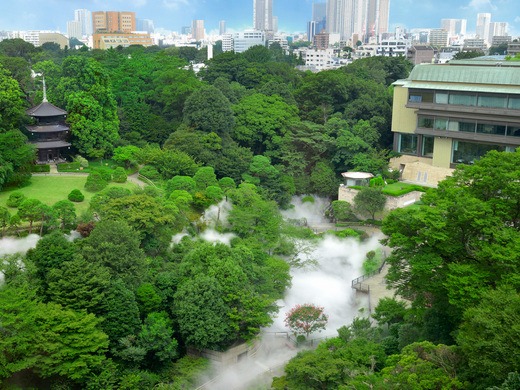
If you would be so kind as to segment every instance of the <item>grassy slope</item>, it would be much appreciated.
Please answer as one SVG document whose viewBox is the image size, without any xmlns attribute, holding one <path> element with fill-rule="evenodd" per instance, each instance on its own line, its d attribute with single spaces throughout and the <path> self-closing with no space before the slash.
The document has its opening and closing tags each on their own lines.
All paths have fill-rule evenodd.
<svg viewBox="0 0 520 390">
<path fill-rule="evenodd" d="M 58 201 L 66 199 L 69 193 L 74 189 L 79 189 L 85 196 L 85 200 L 79 203 L 75 203 L 77 216 L 88 209 L 90 200 L 95 193 L 89 192 L 84 189 L 87 176 L 81 176 L 33 176 L 29 185 L 22 188 L 15 188 L 0 192 L 0 205 L 5 206 L 10 193 L 14 191 L 20 191 L 28 198 L 35 198 L 51 206 Z M 125 183 L 110 183 L 110 186 L 118 186 L 132 189 L 136 187 L 133 183 L 127 182 Z M 9 209 L 12 215 L 16 212 L 16 209 Z"/>
</svg>

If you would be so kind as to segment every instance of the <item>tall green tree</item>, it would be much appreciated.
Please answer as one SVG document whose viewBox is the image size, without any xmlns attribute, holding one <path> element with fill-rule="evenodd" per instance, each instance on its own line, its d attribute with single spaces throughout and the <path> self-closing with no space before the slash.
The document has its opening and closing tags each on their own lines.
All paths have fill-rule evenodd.
<svg viewBox="0 0 520 390">
<path fill-rule="evenodd" d="M 369 216 L 371 219 L 375 219 L 376 213 L 382 212 L 386 203 L 386 196 L 382 193 L 381 188 L 373 187 L 362 187 L 359 191 L 354 198 L 354 210 L 358 213 L 365 216 Z"/>
<path fill-rule="evenodd" d="M 186 100 L 184 108 L 184 121 L 192 128 L 206 132 L 214 132 L 218 134 L 228 133 L 233 129 L 235 121 L 229 100 L 218 89 L 211 85 L 209 85 L 198 90 L 192 93 Z"/>
<path fill-rule="evenodd" d="M 463 321 L 456 338 L 468 362 L 469 368 L 466 374 L 472 381 L 476 388 L 485 388 L 489 386 L 498 385 L 507 379 L 508 373 L 516 371 L 520 357 L 520 294 L 508 286 L 484 293 L 480 304 L 467 310 L 464 314 Z"/>
<path fill-rule="evenodd" d="M 513 153 L 491 152 L 471 166 L 459 166 L 453 175 L 440 183 L 437 189 L 429 190 L 423 197 L 426 206 L 416 210 L 401 209 L 393 211 L 384 221 L 382 230 L 388 237 L 386 243 L 394 249 L 387 260 L 390 265 L 388 280 L 402 296 L 413 300 L 413 306 L 435 315 L 424 317 L 438 322 L 434 325 L 437 330 L 444 329 L 445 334 L 450 334 L 461 320 L 465 310 L 478 304 L 483 292 L 505 282 L 516 288 L 519 284 L 517 279 L 520 248 L 520 238 L 518 234 L 520 202 L 520 188 L 515 178 L 519 176 L 520 149 Z"/>
<path fill-rule="evenodd" d="M 27 287 L 23 288 L 9 288 L 3 287 L 0 291 L 0 310 L 2 321 L 3 336 L 0 340 L 0 378 L 6 378 L 16 373 L 26 370 L 31 370 L 43 379 L 53 376 L 61 376 L 75 381 L 80 384 L 84 382 L 90 373 L 101 366 L 106 359 L 105 355 L 108 345 L 107 336 L 99 328 L 101 320 L 90 314 L 65 309 L 54 303 L 45 304 L 38 301 Z"/>
</svg>

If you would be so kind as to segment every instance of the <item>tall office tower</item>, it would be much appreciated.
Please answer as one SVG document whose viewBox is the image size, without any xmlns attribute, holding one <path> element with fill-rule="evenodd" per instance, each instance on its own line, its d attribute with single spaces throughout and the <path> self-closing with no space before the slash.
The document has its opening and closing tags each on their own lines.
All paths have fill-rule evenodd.
<svg viewBox="0 0 520 390">
<path fill-rule="evenodd" d="M 78 9 L 74 11 L 75 15 L 75 21 L 77 21 L 81 23 L 81 33 L 83 36 L 88 35 L 92 35 L 93 32 L 92 27 L 92 12 L 86 9 Z"/>
<path fill-rule="evenodd" d="M 221 20 L 219 23 L 219 35 L 223 35 L 226 34 L 226 24 L 225 20 Z"/>
<path fill-rule="evenodd" d="M 83 37 L 82 30 L 81 22 L 76 20 L 74 21 L 68 21 L 67 24 L 67 34 L 69 38 L 73 38 L 80 39 Z"/>
<path fill-rule="evenodd" d="M 272 31 L 276 33 L 277 31 L 278 33 L 278 16 L 273 16 L 272 19 Z"/>
<path fill-rule="evenodd" d="M 136 19 L 136 30 L 139 31 L 148 32 L 146 33 L 153 34 L 154 32 L 154 24 L 153 20 L 147 19 Z"/>
<path fill-rule="evenodd" d="M 367 29 L 367 37 L 379 37 L 382 33 L 388 32 L 389 26 L 389 22 L 390 0 L 365 0 L 368 2 L 367 7 Z"/>
<path fill-rule="evenodd" d="M 307 24 L 307 39 L 309 42 L 313 42 L 314 37 L 317 32 L 316 29 L 316 22 L 314 21 L 309 21 Z"/>
<path fill-rule="evenodd" d="M 462 35 L 466 35 L 466 30 L 467 20 L 465 19 L 442 19 L 441 22 L 441 28 L 448 32 L 448 34 L 451 38 L 451 36 Z"/>
<path fill-rule="evenodd" d="M 489 13 L 479 13 L 477 15 L 476 34 L 478 38 L 484 39 L 484 40 L 487 45 L 489 38 L 490 28 L 491 18 L 491 14 Z"/>
<path fill-rule="evenodd" d="M 326 28 L 327 5 L 327 3 L 313 3 L 312 10 L 312 21 L 315 22 L 315 29 L 317 33 L 319 33 Z"/>
<path fill-rule="evenodd" d="M 491 22 L 490 25 L 488 41 L 491 44 L 493 40 L 493 37 L 500 37 L 507 36 L 508 34 L 508 23 L 506 22 Z"/>
<path fill-rule="evenodd" d="M 273 31 L 273 25 L 272 2 L 274 0 L 253 0 L 253 25 L 255 30 L 264 31 Z"/>
<path fill-rule="evenodd" d="M 339 33 L 342 39 L 351 39 L 354 34 L 362 38 L 366 41 L 371 37 L 377 37 L 383 33 L 388 32 L 389 20 L 389 6 L 390 0 L 328 0 L 327 5 L 327 18 L 326 16 L 327 30 L 330 33 Z"/>
<path fill-rule="evenodd" d="M 100 11 L 92 12 L 93 30 L 95 32 L 99 31 L 106 32 L 125 32 L 129 33 L 136 30 L 136 21 L 135 12 Z"/>
<path fill-rule="evenodd" d="M 204 20 L 193 20 L 192 24 L 191 35 L 192 33 L 192 38 L 196 40 L 196 41 L 200 41 L 204 39 Z"/>
<path fill-rule="evenodd" d="M 354 20 L 353 16 L 354 6 L 354 0 L 328 0 L 327 5 L 327 32 L 334 34 L 340 34 L 340 39 L 350 39 L 353 32 L 353 28 Z"/>
</svg>

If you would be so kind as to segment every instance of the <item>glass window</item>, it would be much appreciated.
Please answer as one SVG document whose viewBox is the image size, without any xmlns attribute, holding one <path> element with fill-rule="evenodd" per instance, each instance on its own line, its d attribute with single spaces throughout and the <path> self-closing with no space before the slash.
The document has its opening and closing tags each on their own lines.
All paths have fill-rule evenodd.
<svg viewBox="0 0 520 390">
<path fill-rule="evenodd" d="M 478 97 L 478 106 L 482 107 L 497 108 L 506 108 L 507 104 L 507 99 L 506 97 L 498 96 L 489 96 L 483 95 Z"/>
<path fill-rule="evenodd" d="M 476 129 L 476 123 L 474 122 L 458 122 L 459 130 L 459 131 L 463 132 L 467 132 L 474 133 Z"/>
<path fill-rule="evenodd" d="M 431 117 L 419 116 L 418 119 L 418 127 L 423 128 L 433 128 L 434 119 Z"/>
<path fill-rule="evenodd" d="M 428 103 L 432 103 L 433 101 L 433 92 L 421 91 L 416 90 L 412 90 L 409 94 L 409 102 L 413 102 L 417 103 L 421 102 Z"/>
<path fill-rule="evenodd" d="M 506 126 L 504 125 L 488 124 L 482 123 L 478 123 L 477 126 L 477 133 L 489 134 L 496 135 L 505 135 Z"/>
<path fill-rule="evenodd" d="M 471 106 L 475 106 L 477 102 L 477 98 L 476 95 L 460 94 L 450 94 L 449 97 L 449 103 L 451 104 L 458 105 Z"/>
<path fill-rule="evenodd" d="M 509 136 L 513 136 L 520 137 L 520 126 L 516 126 L 512 125 L 513 126 L 507 126 L 507 135 Z"/>
<path fill-rule="evenodd" d="M 417 136 L 414 134 L 400 134 L 399 141 L 399 146 L 398 151 L 403 154 L 411 154 L 416 155 L 417 153 Z"/>
<path fill-rule="evenodd" d="M 508 107 L 510 109 L 520 109 L 520 97 L 511 97 L 509 98 Z"/>
<path fill-rule="evenodd" d="M 459 131 L 459 122 L 450 119 L 448 123 L 448 125 L 447 129 L 450 131 Z"/>
<path fill-rule="evenodd" d="M 430 136 L 423 136 L 422 139 L 422 156 L 427 157 L 433 157 L 433 153 L 434 137 Z"/>
<path fill-rule="evenodd" d="M 434 125 L 434 129 L 437 130 L 445 130 L 447 129 L 448 119 L 446 118 L 435 118 Z"/>
<path fill-rule="evenodd" d="M 435 95 L 435 103 L 440 104 L 448 104 L 448 93 L 443 93 L 437 92 Z"/>
<path fill-rule="evenodd" d="M 453 141 L 452 152 L 452 163 L 456 163 L 473 164 L 477 160 L 483 156 L 489 151 L 494 150 L 504 151 L 505 147 L 500 145 L 496 145 L 482 144 L 469 142 L 457 141 Z"/>
</svg>

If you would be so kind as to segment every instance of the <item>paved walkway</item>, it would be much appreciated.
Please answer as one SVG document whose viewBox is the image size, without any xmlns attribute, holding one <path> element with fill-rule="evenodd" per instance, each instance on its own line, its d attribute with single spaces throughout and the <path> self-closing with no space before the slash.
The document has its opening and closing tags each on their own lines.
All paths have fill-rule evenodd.
<svg viewBox="0 0 520 390">
<path fill-rule="evenodd" d="M 385 298 L 392 298 L 395 294 L 395 290 L 391 289 L 387 289 L 386 276 L 388 272 L 389 265 L 386 263 L 381 272 L 363 281 L 363 284 L 369 286 L 369 313 L 372 313 L 374 309 L 377 305 L 380 299 Z M 363 292 L 358 292 L 359 294 L 363 294 Z"/>
</svg>

